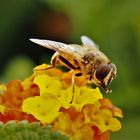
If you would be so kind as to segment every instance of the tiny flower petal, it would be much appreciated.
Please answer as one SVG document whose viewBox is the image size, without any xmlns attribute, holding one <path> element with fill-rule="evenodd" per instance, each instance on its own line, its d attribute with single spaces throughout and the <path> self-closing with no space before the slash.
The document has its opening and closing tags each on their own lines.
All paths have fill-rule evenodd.
<svg viewBox="0 0 140 140">
<path fill-rule="evenodd" d="M 28 114 L 32 114 L 35 118 L 39 120 L 43 123 L 49 123 L 53 122 L 55 118 L 59 115 L 59 110 L 61 106 L 60 105 L 58 101 L 55 97 L 51 96 L 37 96 L 35 97 L 31 97 L 24 100 L 22 107 L 22 111 L 28 113 Z"/>
<path fill-rule="evenodd" d="M 98 101 L 93 104 L 91 104 L 85 105 L 82 110 L 82 111 L 84 114 L 85 119 L 85 123 L 92 123 L 95 119 L 96 115 L 99 111 L 100 110 L 100 106 L 101 106 L 99 102 Z"/>
<path fill-rule="evenodd" d="M 57 94 L 61 88 L 61 82 L 56 79 L 52 78 L 47 75 L 39 75 L 34 78 L 34 83 L 35 83 L 39 86 L 40 90 L 40 95 L 43 96 L 41 95 L 46 95 L 46 93 Z"/>
<path fill-rule="evenodd" d="M 70 131 L 71 127 L 71 121 L 69 115 L 65 113 L 61 113 L 58 117 L 54 122 L 53 127 L 54 130 L 58 130 L 63 131 L 61 132 L 65 134 L 66 132 L 66 134 Z"/>
<path fill-rule="evenodd" d="M 4 114 L 5 107 L 2 105 L 0 105 L 0 113 Z"/>
<path fill-rule="evenodd" d="M 116 109 L 114 111 L 114 116 L 116 117 L 123 118 L 123 115 L 122 110 L 116 107 Z"/>
<path fill-rule="evenodd" d="M 123 114 L 121 109 L 113 105 L 111 101 L 109 99 L 105 98 L 101 100 L 100 101 L 101 105 L 102 103 L 102 108 L 107 108 L 112 111 L 113 115 L 116 117 L 118 117 L 123 118 Z"/>
<path fill-rule="evenodd" d="M 99 92 L 99 88 L 93 89 L 92 89 L 85 87 L 81 87 L 80 90 L 80 95 L 74 98 L 73 104 L 77 110 L 77 111 L 81 111 L 81 109 L 82 109 L 84 105 L 89 104 L 93 104 L 100 99 L 104 98 L 103 97 L 100 91 Z"/>
<path fill-rule="evenodd" d="M 43 70 L 47 69 L 50 65 L 45 64 L 41 64 L 41 65 L 35 67 L 34 70 L 34 71 L 39 70 Z"/>
<path fill-rule="evenodd" d="M 46 88 L 48 88 L 49 83 L 50 85 L 51 79 L 48 75 L 39 75 L 34 78 L 34 83 L 38 85 L 40 89 L 40 95 L 42 95 L 46 94 L 47 90 L 46 92 Z"/>
<path fill-rule="evenodd" d="M 111 118 L 108 123 L 110 130 L 114 132 L 115 131 L 117 131 L 121 129 L 121 124 L 119 120 L 115 118 Z"/>
<path fill-rule="evenodd" d="M 63 107 L 66 109 L 70 107 L 72 104 L 71 104 L 73 96 L 72 87 L 70 87 L 65 90 L 61 90 L 60 93 L 60 97 L 58 98 L 61 105 Z"/>
<path fill-rule="evenodd" d="M 113 131 L 117 131 L 121 128 L 121 124 L 120 124 L 119 120 L 118 120 L 115 118 L 113 116 L 111 111 L 107 109 L 101 109 L 98 114 L 97 114 L 95 118 L 94 123 L 99 129 L 102 133 L 109 130 Z"/>
</svg>

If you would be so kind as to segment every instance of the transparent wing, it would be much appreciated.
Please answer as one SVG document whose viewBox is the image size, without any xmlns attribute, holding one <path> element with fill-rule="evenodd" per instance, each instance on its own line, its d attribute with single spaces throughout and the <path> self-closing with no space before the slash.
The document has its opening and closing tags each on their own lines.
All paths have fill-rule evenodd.
<svg viewBox="0 0 140 140">
<path fill-rule="evenodd" d="M 60 53 L 61 54 L 68 54 L 74 57 L 80 61 L 81 60 L 82 60 L 83 55 L 84 55 L 82 51 L 83 50 L 79 48 L 81 47 L 76 47 L 73 45 L 69 45 L 59 42 L 49 40 L 35 39 L 31 39 L 29 40 L 46 48 L 47 48 L 51 49 Z"/>
<path fill-rule="evenodd" d="M 90 47 L 99 48 L 97 44 L 96 46 L 96 43 L 88 37 L 86 36 L 81 36 L 81 40 L 83 44 L 84 45 L 88 47 Z"/>
</svg>

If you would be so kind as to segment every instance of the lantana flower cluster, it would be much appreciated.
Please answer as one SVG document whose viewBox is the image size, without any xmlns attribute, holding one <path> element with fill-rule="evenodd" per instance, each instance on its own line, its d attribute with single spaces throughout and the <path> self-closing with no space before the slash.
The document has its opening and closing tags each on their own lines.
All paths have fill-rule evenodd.
<svg viewBox="0 0 140 140">
<path fill-rule="evenodd" d="M 29 77 L 22 81 L 18 80 L 12 80 L 6 85 L 0 84 L 0 121 L 5 123 L 11 120 L 15 120 L 19 121 L 23 120 L 27 120 L 30 122 L 34 122 L 38 121 L 42 123 L 42 125 L 51 125 L 54 131 L 59 131 L 63 134 L 68 136 L 70 140 L 108 140 L 109 138 L 110 131 L 117 131 L 121 129 L 121 124 L 118 118 L 122 118 L 122 111 L 111 103 L 109 99 L 103 97 L 98 87 L 94 89 L 87 86 L 85 78 L 83 76 L 75 77 L 75 83 L 73 88 L 71 83 L 72 79 L 72 75 L 71 71 L 63 72 L 59 69 L 54 68 L 50 69 L 44 69 L 50 65 L 43 64 L 36 67 L 33 74 Z"/>
</svg>

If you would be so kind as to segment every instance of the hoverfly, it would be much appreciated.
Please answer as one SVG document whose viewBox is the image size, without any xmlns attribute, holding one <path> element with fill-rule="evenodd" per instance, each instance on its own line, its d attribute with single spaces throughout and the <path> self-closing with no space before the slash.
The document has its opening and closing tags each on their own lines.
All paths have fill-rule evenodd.
<svg viewBox="0 0 140 140">
<path fill-rule="evenodd" d="M 33 42 L 42 46 L 46 48 L 52 49 L 52 50 L 56 51 L 52 57 L 51 62 L 51 67 L 54 67 L 59 64 L 60 65 L 61 64 L 66 66 L 71 69 L 75 70 L 79 70 L 79 73 L 75 74 L 78 76 L 78 75 L 82 75 L 86 77 L 87 81 L 87 83 L 94 83 L 95 85 L 100 87 L 104 89 L 106 93 L 112 92 L 111 91 L 108 87 L 110 83 L 116 76 L 117 69 L 116 68 L 115 64 L 112 63 L 104 53 L 99 50 L 98 45 L 95 44 L 91 39 L 86 36 L 81 36 L 82 45 L 74 44 L 66 44 L 59 42 L 47 40 L 35 39 L 29 39 Z"/>
</svg>

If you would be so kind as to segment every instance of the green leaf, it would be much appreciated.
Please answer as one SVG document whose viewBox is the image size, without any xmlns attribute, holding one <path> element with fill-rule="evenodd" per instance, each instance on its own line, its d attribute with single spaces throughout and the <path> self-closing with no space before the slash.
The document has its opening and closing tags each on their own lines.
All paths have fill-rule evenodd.
<svg viewBox="0 0 140 140">
<path fill-rule="evenodd" d="M 51 126 L 43 126 L 38 122 L 29 123 L 28 121 L 21 121 L 17 123 L 16 121 L 10 121 L 5 124 L 1 122 L 0 123 L 0 140 L 68 140 L 68 137 L 60 134 L 60 132 L 56 131 L 57 132 L 52 131 Z"/>
</svg>

